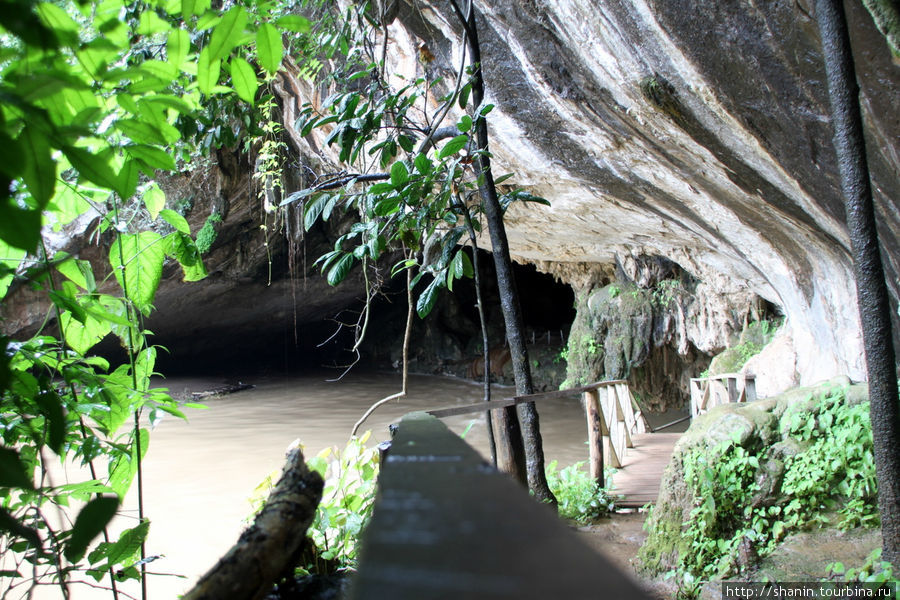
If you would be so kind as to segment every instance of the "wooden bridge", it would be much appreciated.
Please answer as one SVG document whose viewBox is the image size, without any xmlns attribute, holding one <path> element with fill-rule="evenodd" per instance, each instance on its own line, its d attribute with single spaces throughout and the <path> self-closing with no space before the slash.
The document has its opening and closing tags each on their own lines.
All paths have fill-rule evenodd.
<svg viewBox="0 0 900 600">
<path fill-rule="evenodd" d="M 569 397 L 581 398 L 587 422 L 590 474 L 606 488 L 605 467 L 615 468 L 610 493 L 616 498 L 616 505 L 620 507 L 640 507 L 657 499 L 663 471 L 670 458 L 675 444 L 681 434 L 652 432 L 645 418 L 633 401 L 627 382 L 622 379 L 595 383 L 571 389 L 520 396 L 489 402 L 428 411 L 430 415 L 441 418 L 478 413 L 488 410 L 514 410 L 517 404 Z"/>
</svg>

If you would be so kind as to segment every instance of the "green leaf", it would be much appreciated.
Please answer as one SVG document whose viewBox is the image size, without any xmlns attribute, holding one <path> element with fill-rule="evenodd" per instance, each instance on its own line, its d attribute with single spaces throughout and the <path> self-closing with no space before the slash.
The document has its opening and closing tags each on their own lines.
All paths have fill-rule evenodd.
<svg viewBox="0 0 900 600">
<path fill-rule="evenodd" d="M 77 44 L 79 32 L 81 28 L 63 9 L 50 2 L 43 2 L 37 5 L 37 12 L 42 21 L 47 24 L 56 35 L 64 44 L 71 45 Z"/>
<path fill-rule="evenodd" d="M 65 145 L 62 150 L 66 157 L 79 174 L 88 180 L 106 189 L 117 192 L 124 199 L 128 198 L 127 190 L 123 186 L 117 174 L 112 168 L 107 160 L 100 154 L 93 154 L 83 149 Z"/>
<path fill-rule="evenodd" d="M 25 154 L 25 167 L 22 177 L 28 190 L 40 209 L 44 208 L 54 194 L 56 183 L 56 165 L 52 158 L 49 144 L 45 136 L 34 127 L 26 125 L 18 139 Z"/>
<path fill-rule="evenodd" d="M 354 263 L 354 256 L 351 254 L 344 254 L 331 268 L 328 273 L 326 279 L 329 285 L 335 286 L 345 279 Z"/>
<path fill-rule="evenodd" d="M 71 535 L 67 540 L 64 552 L 67 559 L 73 562 L 80 560 L 92 540 L 102 532 L 113 518 L 119 506 L 119 499 L 115 497 L 101 496 L 92 500 L 80 511 L 73 527 Z"/>
<path fill-rule="evenodd" d="M 398 188 L 406 184 L 409 179 L 409 172 L 406 164 L 402 161 L 398 161 L 393 164 L 390 172 L 391 178 L 391 183 L 393 186 Z"/>
<path fill-rule="evenodd" d="M 154 10 L 144 10 L 140 15 L 136 33 L 140 35 L 149 36 L 168 31 L 171 27 L 168 22 L 158 16 Z"/>
<path fill-rule="evenodd" d="M 178 231 L 188 235 L 190 234 L 190 227 L 186 219 L 178 213 L 170 209 L 161 209 L 158 215 Z"/>
<path fill-rule="evenodd" d="M 90 261 L 72 258 L 56 265 L 57 271 L 81 288 L 91 293 L 96 290 L 96 284 Z"/>
<path fill-rule="evenodd" d="M 306 203 L 304 209 L 304 226 L 306 231 L 309 231 L 321 215 L 325 206 L 330 198 L 330 194 L 323 194 L 316 197 L 310 202 Z"/>
<path fill-rule="evenodd" d="M 124 499 L 137 472 L 137 444 L 132 442 L 130 453 L 121 455 L 114 462 L 110 464 L 110 475 L 108 483 L 111 488 L 115 491 L 119 498 Z M 145 457 L 149 444 L 149 432 L 145 429 L 140 429 L 141 453 L 141 458 Z"/>
<path fill-rule="evenodd" d="M 106 555 L 108 566 L 114 566 L 132 558 L 138 554 L 143 543 L 146 539 L 149 531 L 150 521 L 145 520 L 135 527 L 124 531 L 116 542 L 111 546 Z"/>
<path fill-rule="evenodd" d="M 218 81 L 221 67 L 221 59 L 211 59 L 211 52 L 208 46 L 200 52 L 197 65 L 197 78 L 198 88 L 204 95 L 211 95 Z"/>
<path fill-rule="evenodd" d="M 222 17 L 221 21 L 217 24 L 213 30 L 208 47 L 210 52 L 210 61 L 220 60 L 228 56 L 234 46 L 238 44 L 243 34 L 244 28 L 247 22 L 247 14 L 243 7 L 239 6 L 234 6 L 227 12 Z"/>
<path fill-rule="evenodd" d="M 240 98 L 249 104 L 254 104 L 255 96 L 258 86 L 258 82 L 255 71 L 246 60 L 238 57 L 232 57 L 230 64 L 230 69 L 232 81 L 235 90 Z"/>
<path fill-rule="evenodd" d="M 188 32 L 183 29 L 179 28 L 171 31 L 168 36 L 167 41 L 167 60 L 178 69 L 182 70 L 187 57 L 190 51 L 190 38 Z"/>
<path fill-rule="evenodd" d="M 393 183 L 387 182 L 382 182 L 373 185 L 368 189 L 368 193 L 375 195 L 387 193 L 394 191 L 394 187 Z"/>
<path fill-rule="evenodd" d="M 276 22 L 277 27 L 295 33 L 309 33 L 311 30 L 311 26 L 310 21 L 303 17 L 298 15 L 285 15 L 277 19 Z"/>
<path fill-rule="evenodd" d="M 263 23 L 258 29 L 256 37 L 257 56 L 260 64 L 268 73 L 273 74 L 277 72 L 281 64 L 284 50 L 281 35 L 275 27 L 267 23 Z"/>
<path fill-rule="evenodd" d="M 85 354 L 105 337 L 112 329 L 112 323 L 108 321 L 86 314 L 82 323 L 70 311 L 61 312 L 60 319 L 63 336 L 67 345 L 81 355 Z"/>
<path fill-rule="evenodd" d="M 138 234 L 120 234 L 111 247 L 109 256 L 117 281 L 127 296 L 142 313 L 148 314 L 160 280 L 165 257 L 165 246 L 160 235 L 152 231 L 145 231 Z"/>
<path fill-rule="evenodd" d="M 416 308 L 419 317 L 424 319 L 432 310 L 437 300 L 439 290 L 445 285 L 445 275 L 442 273 L 435 277 L 432 281 L 426 288 L 418 298 Z"/>
<path fill-rule="evenodd" d="M 463 133 L 468 132 L 471 128 L 473 123 L 472 119 L 468 114 L 464 114 L 460 119 L 457 125 L 458 130 Z"/>
<path fill-rule="evenodd" d="M 416 169 L 420 174 L 425 175 L 429 174 L 432 170 L 433 166 L 431 160 L 424 154 L 421 153 L 416 156 L 414 163 Z"/>
<path fill-rule="evenodd" d="M 438 154 L 438 159 L 443 159 L 456 153 L 466 146 L 469 140 L 468 135 L 462 135 L 454 137 L 443 146 Z"/>
<path fill-rule="evenodd" d="M 15 449 L 0 446 L 0 487 L 11 487 L 23 489 L 33 489 L 33 483 L 31 479 L 27 474 L 28 472 L 21 460 L 18 453 Z"/>
<path fill-rule="evenodd" d="M 182 267 L 184 274 L 183 280 L 187 282 L 198 281 L 204 279 L 208 274 L 201 257 L 201 253 L 193 239 L 188 235 L 177 231 L 169 235 L 169 248 L 166 252 L 175 258 Z"/>
<path fill-rule="evenodd" d="M 151 171 L 158 170 L 171 171 L 175 170 L 176 164 L 173 156 L 161 149 L 155 146 L 138 144 L 138 145 L 131 144 L 125 147 L 126 152 L 134 158 L 138 160 Z"/>
<path fill-rule="evenodd" d="M 26 254 L 25 250 L 11 246 L 0 238 L 0 266 L 5 267 L 10 270 L 0 270 L 0 300 L 4 297 L 14 277 L 14 272 L 19 266 Z"/>
<path fill-rule="evenodd" d="M 459 105 L 461 109 L 465 109 L 472 89 L 471 83 L 466 83 L 460 91 L 458 98 Z"/>
</svg>

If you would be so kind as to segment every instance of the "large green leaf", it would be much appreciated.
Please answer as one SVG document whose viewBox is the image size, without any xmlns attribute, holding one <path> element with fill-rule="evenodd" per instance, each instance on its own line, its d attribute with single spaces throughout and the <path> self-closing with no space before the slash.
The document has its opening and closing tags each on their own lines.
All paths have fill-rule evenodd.
<svg viewBox="0 0 900 600">
<path fill-rule="evenodd" d="M 403 161 L 396 161 L 392 167 L 390 172 L 391 182 L 393 186 L 398 188 L 404 185 L 409 179 L 409 171 L 406 165 Z"/>
<path fill-rule="evenodd" d="M 467 135 L 462 135 L 454 137 L 443 146 L 438 154 L 438 158 L 441 159 L 445 158 L 454 154 L 461 150 L 468 143 L 469 139 Z"/>
<path fill-rule="evenodd" d="M 247 22 L 247 14 L 243 7 L 239 6 L 234 6 L 227 12 L 222 17 L 221 21 L 217 24 L 213 30 L 208 47 L 210 51 L 210 60 L 220 60 L 226 57 L 240 40 L 243 34 L 244 28 Z"/>
<path fill-rule="evenodd" d="M 158 170 L 173 171 L 176 166 L 175 159 L 170 154 L 155 146 L 139 144 L 129 145 L 125 148 L 129 155 L 138 160 L 146 167 L 152 171 Z"/>
<path fill-rule="evenodd" d="M 137 472 L 137 443 L 131 443 L 131 453 L 122 455 L 117 459 L 111 463 L 109 469 L 110 475 L 108 483 L 111 488 L 118 494 L 120 498 L 124 498 Z M 145 429 L 140 429 L 141 460 L 145 456 L 149 445 L 149 432 Z"/>
<path fill-rule="evenodd" d="M 83 355 L 103 339 L 112 329 L 112 322 L 96 318 L 86 313 L 83 323 L 76 319 L 71 311 L 63 311 L 60 316 L 62 331 L 67 345 L 76 352 Z"/>
<path fill-rule="evenodd" d="M 185 62 L 190 50 L 190 38 L 188 32 L 183 29 L 179 28 L 171 31 L 168 36 L 167 41 L 167 60 L 178 69 L 182 71 L 184 62 Z"/>
<path fill-rule="evenodd" d="M 221 59 L 212 59 L 210 49 L 207 45 L 199 54 L 197 68 L 197 82 L 199 90 L 206 95 L 212 94 L 213 88 L 217 85 L 221 68 Z"/>
<path fill-rule="evenodd" d="M 246 60 L 238 57 L 233 57 L 230 62 L 230 71 L 233 85 L 235 90 L 240 98 L 249 104 L 253 104 L 255 99 L 255 95 L 258 88 L 258 83 L 255 71 Z"/>
<path fill-rule="evenodd" d="M 279 28 L 296 33 L 309 33 L 311 30 L 311 24 L 309 20 L 299 15 L 285 15 L 276 19 L 276 24 Z"/>
<path fill-rule="evenodd" d="M 50 146 L 45 136 L 34 127 L 26 125 L 18 139 L 24 153 L 25 167 L 22 176 L 30 194 L 41 209 L 48 203 L 54 192 L 56 183 L 56 165 L 52 159 Z"/>
<path fill-rule="evenodd" d="M 190 226 L 186 219 L 180 214 L 170 209 L 162 209 L 159 214 L 160 217 L 178 231 L 188 235 L 190 234 Z"/>
<path fill-rule="evenodd" d="M 281 64 L 284 50 L 281 35 L 277 29 L 268 23 L 265 23 L 259 26 L 256 37 L 257 56 L 260 64 L 268 73 L 273 74 L 277 72 Z"/>
<path fill-rule="evenodd" d="M 127 191 L 118 175 L 109 164 L 107 157 L 101 153 L 95 154 L 83 149 L 70 146 L 61 148 L 66 157 L 75 169 L 86 179 L 106 189 L 118 192 L 123 199 L 128 199 Z"/>
<path fill-rule="evenodd" d="M 67 540 L 64 552 L 67 559 L 73 562 L 80 560 L 91 541 L 103 531 L 115 515 L 119 505 L 119 499 L 115 497 L 102 496 L 93 499 L 80 511 L 73 527 L 71 535 Z"/>
<path fill-rule="evenodd" d="M 166 196 L 162 189 L 155 183 L 154 183 L 144 191 L 142 199 L 152 219 L 155 220 L 161 211 L 165 208 Z"/>
<path fill-rule="evenodd" d="M 329 285 L 335 286 L 345 279 L 354 263 L 354 256 L 351 254 L 343 254 L 335 263 L 328 272 L 326 279 Z"/>
<path fill-rule="evenodd" d="M 432 281 L 426 288 L 418 298 L 416 308 L 419 317 L 424 319 L 432 310 L 437 300 L 439 291 L 444 285 L 445 281 L 443 272 L 436 277 Z"/>
<path fill-rule="evenodd" d="M 177 231 L 167 236 L 169 243 L 167 254 L 175 258 L 182 267 L 184 275 L 183 280 L 187 282 L 199 281 L 207 277 L 208 273 L 201 257 L 201 253 L 193 239 L 188 235 Z"/>
<path fill-rule="evenodd" d="M 148 315 L 162 274 L 165 257 L 165 246 L 160 235 L 152 230 L 135 234 L 120 234 L 111 246 L 109 256 L 117 281 L 127 296 L 140 311 Z"/>
</svg>

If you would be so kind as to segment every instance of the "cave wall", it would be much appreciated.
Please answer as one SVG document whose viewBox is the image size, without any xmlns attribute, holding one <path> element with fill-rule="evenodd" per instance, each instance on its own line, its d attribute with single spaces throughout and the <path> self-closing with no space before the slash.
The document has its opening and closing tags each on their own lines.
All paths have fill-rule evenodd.
<svg viewBox="0 0 900 600">
<path fill-rule="evenodd" d="M 666 256 L 715 289 L 743 288 L 783 308 L 789 344 L 781 344 L 782 361 L 792 364 L 804 384 L 842 373 L 858 380 L 865 377 L 852 270 L 828 115 L 828 104 L 818 35 L 811 8 L 804 2 L 755 4 L 642 1 L 611 3 L 554 0 L 516 3 L 488 0 L 476 4 L 489 101 L 497 105 L 490 119 L 496 169 L 517 173 L 516 183 L 550 200 L 552 207 L 514 207 L 507 216 L 512 253 L 525 262 L 613 264 L 616 253 Z M 900 189 L 900 119 L 897 114 L 899 69 L 867 12 L 857 2 L 847 5 L 860 76 L 873 180 L 889 284 L 896 303 Z M 460 56 L 459 26 L 446 2 L 403 4 L 391 31 L 392 42 L 425 44 L 437 60 L 426 67 L 407 63 L 409 74 L 447 75 Z M 416 54 L 399 49 L 392 57 L 399 64 Z"/>
</svg>

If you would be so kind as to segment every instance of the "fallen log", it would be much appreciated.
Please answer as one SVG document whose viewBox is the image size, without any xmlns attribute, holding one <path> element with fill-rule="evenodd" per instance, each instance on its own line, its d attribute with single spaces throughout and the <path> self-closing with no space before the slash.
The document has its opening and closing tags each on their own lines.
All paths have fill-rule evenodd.
<svg viewBox="0 0 900 600">
<path fill-rule="evenodd" d="M 291 574 L 306 538 L 306 531 L 313 519 L 322 495 L 324 482 L 319 474 L 308 469 L 301 451 L 297 447 L 289 452 L 282 475 L 253 524 L 243 532 L 235 545 L 200 579 L 192 590 L 183 596 L 183 600 L 261 600 L 280 578 Z"/>
<path fill-rule="evenodd" d="M 241 382 L 231 384 L 227 384 L 208 390 L 197 392 L 192 392 L 191 395 L 192 399 L 197 400 L 209 397 L 214 397 L 221 396 L 249 389 L 255 388 L 256 386 L 252 384 L 245 384 Z"/>
</svg>

